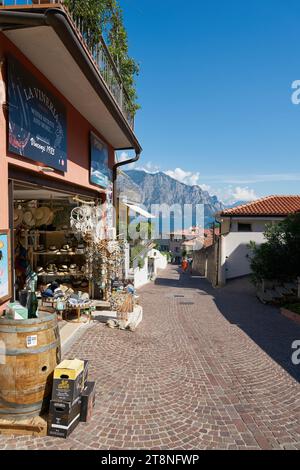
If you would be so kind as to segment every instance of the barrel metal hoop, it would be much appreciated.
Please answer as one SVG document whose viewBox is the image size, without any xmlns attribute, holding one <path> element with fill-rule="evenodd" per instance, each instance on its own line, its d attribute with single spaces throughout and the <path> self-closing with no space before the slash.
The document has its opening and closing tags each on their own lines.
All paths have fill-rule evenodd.
<svg viewBox="0 0 300 470">
<path fill-rule="evenodd" d="M 9 320 L 5 317 L 1 317 L 0 320 L 0 325 L 16 325 L 29 324 L 27 325 L 34 324 L 39 324 L 48 322 L 57 319 L 57 317 L 55 313 L 48 313 L 50 314 L 46 314 L 39 316 L 41 317 L 31 319 L 23 320 Z"/>
<path fill-rule="evenodd" d="M 19 333 L 28 332 L 28 333 L 41 331 L 54 329 L 56 325 L 56 322 L 53 322 L 53 324 L 49 324 L 47 325 L 34 327 L 28 328 L 7 327 L 3 326 L 2 328 L 0 324 L 0 333 Z"/>
<path fill-rule="evenodd" d="M 12 410 L 16 413 L 27 413 L 34 412 L 40 409 L 43 404 L 43 401 L 37 402 L 33 404 L 28 405 L 12 403 L 4 401 L 3 400 L 3 404 L 9 409 L 6 409 L 0 408 L 0 415 L 3 414 L 12 414 Z M 1 405 L 2 404 L 2 400 L 0 400 Z"/>
<path fill-rule="evenodd" d="M 51 349 L 53 349 L 59 346 L 61 341 L 57 340 L 54 342 L 37 349 L 30 348 L 26 349 L 7 349 L 5 352 L 6 356 L 10 356 L 29 355 L 34 355 L 36 354 L 45 352 Z"/>
</svg>

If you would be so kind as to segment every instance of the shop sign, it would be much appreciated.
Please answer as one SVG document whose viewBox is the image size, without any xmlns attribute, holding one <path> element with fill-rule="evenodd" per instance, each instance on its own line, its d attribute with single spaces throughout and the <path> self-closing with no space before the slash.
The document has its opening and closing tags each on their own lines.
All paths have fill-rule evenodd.
<svg viewBox="0 0 300 470">
<path fill-rule="evenodd" d="M 66 113 L 64 105 L 46 89 L 44 85 L 31 74 L 16 60 L 10 57 L 8 61 L 8 91 L 9 113 L 9 151 L 47 165 L 52 168 L 63 171 L 67 171 L 67 136 Z"/>
<path fill-rule="evenodd" d="M 109 186 L 112 180 L 112 171 L 108 165 L 108 158 L 109 154 L 108 150 L 108 146 L 103 142 L 92 132 L 90 135 L 90 182 L 101 187 L 106 188 Z"/>
</svg>

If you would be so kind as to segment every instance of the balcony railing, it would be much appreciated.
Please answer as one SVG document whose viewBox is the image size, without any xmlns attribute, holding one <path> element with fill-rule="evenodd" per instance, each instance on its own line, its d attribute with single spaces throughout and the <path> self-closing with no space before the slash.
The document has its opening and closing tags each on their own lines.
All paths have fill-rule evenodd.
<svg viewBox="0 0 300 470">
<path fill-rule="evenodd" d="M 95 45 L 91 46 L 89 39 L 89 31 L 85 29 L 82 18 L 75 16 L 64 4 L 64 0 L 0 0 L 0 7 L 3 6 L 8 7 L 17 6 L 21 8 L 25 6 L 36 6 L 47 7 L 54 4 L 65 10 L 73 22 L 75 29 L 85 46 L 94 63 L 99 71 L 101 76 L 130 126 L 133 130 L 134 124 L 134 115 L 131 108 L 131 103 L 122 81 L 120 74 L 102 37 L 100 37 L 100 41 Z"/>
</svg>

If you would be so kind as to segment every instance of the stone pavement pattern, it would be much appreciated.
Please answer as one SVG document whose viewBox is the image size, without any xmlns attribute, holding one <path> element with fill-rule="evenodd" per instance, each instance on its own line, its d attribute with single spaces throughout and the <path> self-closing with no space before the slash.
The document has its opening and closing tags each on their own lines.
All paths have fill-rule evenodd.
<svg viewBox="0 0 300 470">
<path fill-rule="evenodd" d="M 259 304 L 249 289 L 244 292 L 238 282 L 218 291 L 212 290 L 205 280 L 178 274 L 176 267 L 168 267 L 153 284 L 149 284 L 140 291 L 144 312 L 144 319 L 136 332 L 112 330 L 100 323 L 94 324 L 73 344 L 67 356 L 90 359 L 90 378 L 97 381 L 97 399 L 93 420 L 87 424 L 81 423 L 67 440 L 48 437 L 42 438 L 0 436 L 0 449 L 213 449 L 300 449 L 300 387 L 295 377 L 300 371 L 288 367 L 291 351 L 286 349 L 286 340 L 300 339 L 300 328 L 278 314 L 276 309 Z M 264 333 L 261 328 L 270 325 Z"/>
</svg>

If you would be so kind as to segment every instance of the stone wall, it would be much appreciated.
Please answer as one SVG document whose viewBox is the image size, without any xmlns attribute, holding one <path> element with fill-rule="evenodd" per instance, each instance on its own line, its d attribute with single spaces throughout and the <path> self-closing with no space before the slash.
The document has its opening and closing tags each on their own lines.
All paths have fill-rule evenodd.
<svg viewBox="0 0 300 470">
<path fill-rule="evenodd" d="M 193 273 L 206 277 L 210 281 L 213 286 L 217 286 L 218 276 L 218 242 L 210 247 L 199 250 L 193 252 Z"/>
</svg>

